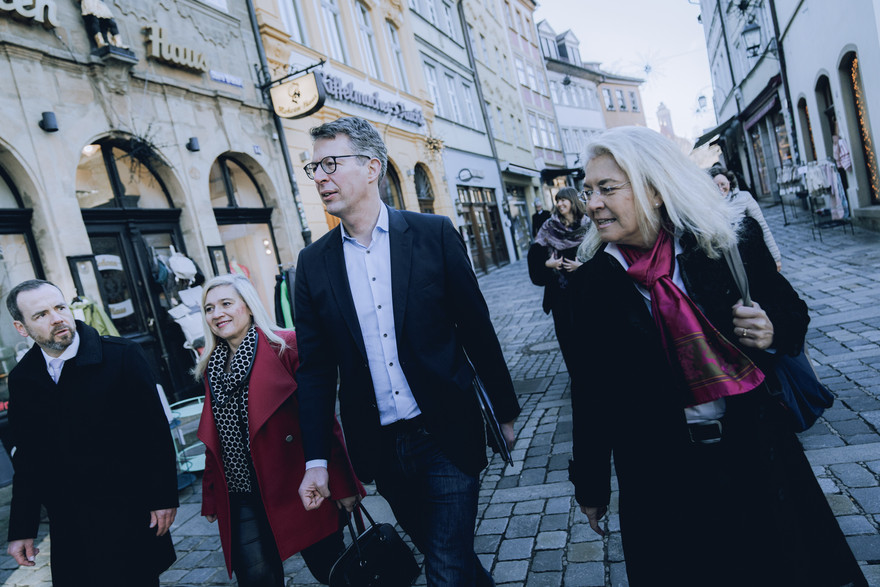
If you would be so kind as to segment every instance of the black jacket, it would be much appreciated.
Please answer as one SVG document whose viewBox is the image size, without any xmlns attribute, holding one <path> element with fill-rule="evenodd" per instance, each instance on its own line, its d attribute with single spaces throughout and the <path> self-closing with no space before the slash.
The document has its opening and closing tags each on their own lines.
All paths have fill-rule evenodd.
<svg viewBox="0 0 880 587">
<path fill-rule="evenodd" d="M 684 411 L 684 384 L 667 361 L 660 336 L 645 300 L 617 260 L 601 250 L 575 273 L 575 290 L 581 312 L 576 312 L 578 368 L 572 375 L 573 461 L 570 471 L 578 503 L 591 507 L 610 504 L 612 455 L 619 486 L 620 527 L 630 584 L 634 587 L 672 581 L 679 586 L 790 585 L 829 586 L 855 581 L 860 573 L 796 438 L 764 386 L 727 399 L 721 443 L 713 445 L 691 443 Z M 754 219 L 745 219 L 739 247 L 749 279 L 752 298 L 765 310 L 774 327 L 774 352 L 797 354 L 803 346 L 808 320 L 806 305 L 776 268 Z M 726 339 L 737 344 L 732 322 L 732 306 L 741 297 L 724 259 L 710 259 L 698 249 L 692 235 L 681 236 L 682 252 L 678 258 L 683 280 L 691 298 Z M 771 380 L 775 354 L 742 348 Z"/>
<path fill-rule="evenodd" d="M 500 422 L 514 420 L 520 410 L 504 358 L 462 239 L 447 217 L 388 210 L 394 321 L 400 363 L 429 430 L 447 457 L 467 474 L 476 475 L 486 464 L 484 426 L 472 386 L 473 372 L 465 352 L 484 381 Z M 296 373 L 305 459 L 327 458 L 338 376 L 341 420 L 350 456 L 358 477 L 366 483 L 373 479 L 379 459 L 379 414 L 364 345 L 346 272 L 339 226 L 301 252 L 297 266 L 295 295 L 300 365 Z"/>
<path fill-rule="evenodd" d="M 52 547 L 53 579 L 60 586 L 70 570 L 80 585 L 124 585 L 133 573 L 156 576 L 175 560 L 170 533 L 158 539 L 149 527 L 150 511 L 178 506 L 175 453 L 169 427 L 159 398 L 154 377 L 139 345 L 126 339 L 99 335 L 95 329 L 77 321 L 80 344 L 76 357 L 66 361 L 57 386 L 51 379 L 41 349 L 35 344 L 9 375 L 10 402 L 9 417 L 16 449 L 14 457 L 15 473 L 8 540 L 36 538 L 40 519 L 41 504 L 49 512 Z"/>
</svg>

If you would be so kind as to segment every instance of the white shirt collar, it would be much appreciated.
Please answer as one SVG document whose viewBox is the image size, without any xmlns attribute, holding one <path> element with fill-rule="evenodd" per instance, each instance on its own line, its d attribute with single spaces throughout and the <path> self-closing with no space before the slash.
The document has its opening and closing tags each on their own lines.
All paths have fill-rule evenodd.
<svg viewBox="0 0 880 587">
<path fill-rule="evenodd" d="M 380 213 L 376 225 L 373 230 L 373 233 L 377 228 L 387 233 L 389 224 L 389 219 L 388 208 L 383 202 L 380 206 Z M 349 236 L 345 228 L 344 224 L 340 223 L 341 235 L 343 243 L 347 240 L 355 240 L 353 237 Z"/>
<path fill-rule="evenodd" d="M 76 356 L 80 343 L 80 338 L 77 332 L 75 330 L 73 341 L 57 359 L 66 361 Z M 42 353 L 48 369 L 50 369 L 50 361 L 54 360 L 57 358 L 49 355 L 41 348 Z"/>
</svg>

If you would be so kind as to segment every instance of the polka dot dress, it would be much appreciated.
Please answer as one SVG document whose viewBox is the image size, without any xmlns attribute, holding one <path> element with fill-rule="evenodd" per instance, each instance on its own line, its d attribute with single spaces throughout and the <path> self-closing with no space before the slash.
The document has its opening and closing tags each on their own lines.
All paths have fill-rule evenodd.
<svg viewBox="0 0 880 587">
<path fill-rule="evenodd" d="M 249 377 L 257 345 L 257 330 L 252 326 L 233 356 L 228 372 L 226 366 L 230 349 L 225 340 L 219 339 L 208 363 L 207 372 L 212 404 L 212 410 L 220 441 L 225 476 L 229 492 L 240 493 L 251 493 L 255 487 L 252 457 L 250 451 L 248 429 L 248 389 Z"/>
</svg>

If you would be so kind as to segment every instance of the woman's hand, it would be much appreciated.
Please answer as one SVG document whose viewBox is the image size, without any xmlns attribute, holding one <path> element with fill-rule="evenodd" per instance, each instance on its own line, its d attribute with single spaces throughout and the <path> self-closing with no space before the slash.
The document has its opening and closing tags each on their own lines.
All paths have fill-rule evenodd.
<svg viewBox="0 0 880 587">
<path fill-rule="evenodd" d="M 751 307 L 743 305 L 740 299 L 733 307 L 733 317 L 734 333 L 738 338 L 740 345 L 765 350 L 771 346 L 774 336 L 774 328 L 766 313 L 756 301 Z"/>
<path fill-rule="evenodd" d="M 572 272 L 578 269 L 581 265 L 583 264 L 575 259 L 571 260 L 567 259 L 563 259 L 562 266 L 563 270 L 567 272 Z"/>
<path fill-rule="evenodd" d="M 343 498 L 336 501 L 337 507 L 340 509 L 344 509 L 349 513 L 354 510 L 356 505 L 361 499 L 361 495 L 354 495 L 347 497 Z"/>
<path fill-rule="evenodd" d="M 599 520 L 607 513 L 608 505 L 604 506 L 595 507 L 585 506 L 580 506 L 581 511 L 587 516 L 590 525 L 594 532 L 601 536 L 605 537 L 605 532 L 599 525 Z"/>
<path fill-rule="evenodd" d="M 558 256 L 556 252 L 554 252 L 549 259 L 545 262 L 545 266 L 552 269 L 560 270 L 563 264 L 564 259 Z"/>
<path fill-rule="evenodd" d="M 217 519 L 217 515 L 213 514 L 206 514 L 204 516 L 209 523 L 214 523 Z"/>
</svg>

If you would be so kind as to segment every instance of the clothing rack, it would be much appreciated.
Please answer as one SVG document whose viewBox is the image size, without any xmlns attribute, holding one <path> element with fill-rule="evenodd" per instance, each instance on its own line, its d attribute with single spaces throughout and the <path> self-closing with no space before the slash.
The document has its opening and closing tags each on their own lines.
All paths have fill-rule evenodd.
<svg viewBox="0 0 880 587">
<path fill-rule="evenodd" d="M 847 225 L 854 233 L 846 191 L 843 187 L 836 163 L 831 159 L 810 162 L 796 167 L 789 165 L 777 167 L 777 182 L 784 207 L 787 198 L 792 209 L 797 217 L 793 204 L 792 195 L 802 200 L 802 207 L 810 212 L 811 226 L 811 233 L 814 239 L 818 236 L 822 240 L 822 229 L 842 226 L 845 233 Z"/>
</svg>

